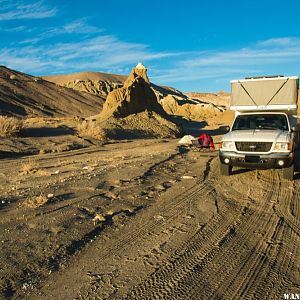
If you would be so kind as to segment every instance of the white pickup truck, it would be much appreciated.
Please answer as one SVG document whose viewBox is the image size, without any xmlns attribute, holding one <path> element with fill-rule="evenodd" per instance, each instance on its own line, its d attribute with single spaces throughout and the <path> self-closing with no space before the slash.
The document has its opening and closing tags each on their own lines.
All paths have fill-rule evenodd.
<svg viewBox="0 0 300 300">
<path fill-rule="evenodd" d="M 224 135 L 222 141 L 219 153 L 220 163 L 220 171 L 222 175 L 230 175 L 234 166 L 252 169 L 282 168 L 284 179 L 292 180 L 294 175 L 294 169 L 295 151 L 298 147 L 298 135 L 300 130 L 300 126 L 297 121 L 297 105 L 299 82 L 298 77 L 271 76 L 273 77 L 257 77 L 231 81 L 231 105 L 230 109 L 235 111 L 235 118 L 232 127 L 227 129 L 228 133 Z"/>
</svg>

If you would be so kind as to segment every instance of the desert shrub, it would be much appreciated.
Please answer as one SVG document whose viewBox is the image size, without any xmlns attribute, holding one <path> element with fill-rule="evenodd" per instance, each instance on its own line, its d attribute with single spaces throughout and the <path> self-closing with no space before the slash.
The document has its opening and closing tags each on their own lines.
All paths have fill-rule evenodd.
<svg viewBox="0 0 300 300">
<path fill-rule="evenodd" d="M 33 173 L 37 171 L 38 167 L 35 161 L 30 159 L 26 161 L 21 165 L 20 172 L 23 174 L 28 174 Z"/>
<path fill-rule="evenodd" d="M 42 206 L 46 204 L 49 200 L 47 196 L 41 194 L 41 195 L 26 199 L 22 204 L 22 206 L 29 208 L 37 208 Z"/>
<path fill-rule="evenodd" d="M 90 137 L 99 140 L 104 141 L 106 138 L 106 134 L 105 130 L 98 125 L 95 121 L 90 121 L 92 120 L 86 121 L 86 120 L 77 125 L 77 133 L 79 136 L 86 137 Z"/>
<path fill-rule="evenodd" d="M 23 126 L 23 125 L 22 121 L 14 117 L 0 116 L 0 137 L 8 137 L 13 136 L 20 132 Z"/>
</svg>

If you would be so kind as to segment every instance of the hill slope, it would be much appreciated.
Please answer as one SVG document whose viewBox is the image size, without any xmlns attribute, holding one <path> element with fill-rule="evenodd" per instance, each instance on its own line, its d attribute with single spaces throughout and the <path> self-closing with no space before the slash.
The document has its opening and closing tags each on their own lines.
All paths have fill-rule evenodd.
<svg viewBox="0 0 300 300">
<path fill-rule="evenodd" d="M 28 115 L 35 116 L 53 116 L 70 115 L 86 117 L 95 114 L 101 110 L 105 99 L 86 93 L 82 93 L 74 90 L 59 86 L 51 82 L 10 69 L 0 65 L 0 114 L 5 115 L 24 116 Z"/>
<path fill-rule="evenodd" d="M 114 90 L 122 87 L 128 76 L 97 72 L 82 72 L 80 73 L 68 74 L 47 76 L 43 76 L 42 78 L 49 81 L 62 86 L 74 89 L 75 90 L 101 96 L 101 97 L 106 98 L 110 92 Z M 178 97 L 187 98 L 187 96 L 181 92 L 171 87 L 164 86 L 160 86 L 150 83 L 151 87 L 156 95 L 157 99 L 161 99 L 170 94 Z"/>
<path fill-rule="evenodd" d="M 42 76 L 42 78 L 46 80 L 60 85 L 64 85 L 70 82 L 75 81 L 85 81 L 89 80 L 94 81 L 106 81 L 118 83 L 122 83 L 123 84 L 127 77 L 128 76 L 97 72 L 79 72 L 81 73 L 66 74 L 58 75 Z"/>
<path fill-rule="evenodd" d="M 223 91 L 221 91 L 217 93 L 208 93 L 190 92 L 185 94 L 192 99 L 198 99 L 198 100 L 213 104 L 215 105 L 227 107 L 227 109 L 230 105 L 230 94 Z"/>
<path fill-rule="evenodd" d="M 112 74 L 97 72 L 80 72 L 82 73 L 67 74 L 47 76 L 43 76 L 42 78 L 58 85 L 73 89 L 81 92 L 85 92 L 94 95 L 99 96 L 105 99 L 109 93 L 115 89 L 122 87 L 125 80 L 126 80 L 127 76 Z"/>
</svg>

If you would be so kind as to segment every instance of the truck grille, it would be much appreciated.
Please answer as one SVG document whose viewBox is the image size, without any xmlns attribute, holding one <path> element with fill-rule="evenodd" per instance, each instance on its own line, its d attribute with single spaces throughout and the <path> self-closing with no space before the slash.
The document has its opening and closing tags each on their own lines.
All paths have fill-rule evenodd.
<svg viewBox="0 0 300 300">
<path fill-rule="evenodd" d="M 269 152 L 272 146 L 272 142 L 235 142 L 235 145 L 238 151 L 251 152 Z"/>
</svg>

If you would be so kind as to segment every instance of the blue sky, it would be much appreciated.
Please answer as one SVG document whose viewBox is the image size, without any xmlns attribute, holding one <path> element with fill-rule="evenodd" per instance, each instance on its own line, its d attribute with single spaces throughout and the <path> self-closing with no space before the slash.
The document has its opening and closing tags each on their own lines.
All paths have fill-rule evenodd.
<svg viewBox="0 0 300 300">
<path fill-rule="evenodd" d="M 241 0 L 217 0 L 211 1 L 147 0 L 104 0 L 67 1 L 55 0 L 51 1 L 41 0 L 0 0 L 0 64 L 34 75 L 60 74 L 87 71 L 96 71 L 123 74 L 128 74 L 133 66 L 141 61 L 146 65 L 151 81 L 157 84 L 172 86 L 183 91 L 193 91 L 212 92 L 222 90 L 229 90 L 229 81 L 233 79 L 268 74 L 300 75 L 300 1 L 256 0 L 249 1 Z"/>
</svg>

